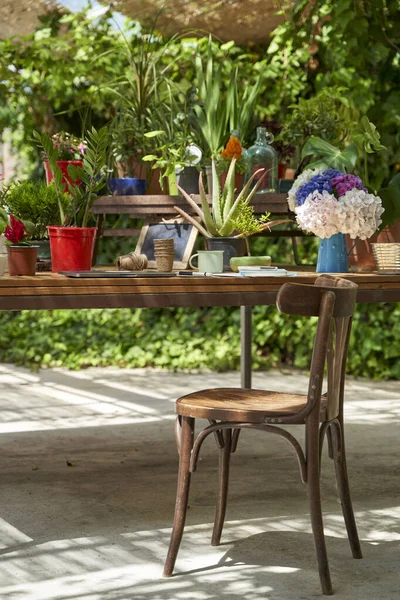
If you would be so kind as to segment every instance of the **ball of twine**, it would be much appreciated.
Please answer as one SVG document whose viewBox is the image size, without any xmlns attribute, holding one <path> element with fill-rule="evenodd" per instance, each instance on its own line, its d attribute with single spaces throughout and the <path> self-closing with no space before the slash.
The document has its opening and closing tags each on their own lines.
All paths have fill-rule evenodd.
<svg viewBox="0 0 400 600">
<path fill-rule="evenodd" d="M 126 255 L 123 255 L 118 258 L 116 263 L 119 270 L 125 270 L 140 271 L 146 269 L 148 264 L 148 260 L 145 254 L 139 254 L 132 252 Z"/>
</svg>

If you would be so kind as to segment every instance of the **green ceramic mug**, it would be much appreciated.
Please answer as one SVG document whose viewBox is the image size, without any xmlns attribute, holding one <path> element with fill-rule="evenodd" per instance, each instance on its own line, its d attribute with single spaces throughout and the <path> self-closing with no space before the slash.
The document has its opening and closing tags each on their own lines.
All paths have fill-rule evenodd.
<svg viewBox="0 0 400 600">
<path fill-rule="evenodd" d="M 195 269 L 196 267 L 200 272 L 215 273 L 223 273 L 223 260 L 224 250 L 203 250 L 194 255 L 190 258 L 189 263 L 190 267 Z M 198 259 L 198 263 L 197 267 L 191 262 L 197 257 Z"/>
</svg>

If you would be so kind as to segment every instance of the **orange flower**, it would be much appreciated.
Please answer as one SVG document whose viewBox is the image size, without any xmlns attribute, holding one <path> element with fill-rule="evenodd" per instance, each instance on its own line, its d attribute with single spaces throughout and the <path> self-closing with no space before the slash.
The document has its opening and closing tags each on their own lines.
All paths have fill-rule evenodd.
<svg viewBox="0 0 400 600">
<path fill-rule="evenodd" d="M 239 159 L 242 157 L 242 147 L 240 142 L 238 138 L 234 136 L 231 136 L 227 143 L 225 148 L 221 154 L 223 158 L 230 159 L 234 158 Z"/>
</svg>

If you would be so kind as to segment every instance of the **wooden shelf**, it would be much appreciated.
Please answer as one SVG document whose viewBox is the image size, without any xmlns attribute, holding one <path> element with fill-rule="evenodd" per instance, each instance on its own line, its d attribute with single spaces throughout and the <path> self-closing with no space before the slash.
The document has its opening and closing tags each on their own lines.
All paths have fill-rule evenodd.
<svg viewBox="0 0 400 600">
<path fill-rule="evenodd" d="M 183 196 L 156 195 L 139 195 L 137 196 L 103 196 L 98 198 L 94 203 L 91 210 L 92 214 L 125 214 L 138 217 L 143 217 L 155 215 L 170 216 L 178 216 L 173 206 L 178 206 L 184 209 L 191 214 L 194 212 Z M 252 201 L 256 213 L 259 214 L 266 212 L 270 212 L 274 214 L 288 214 L 287 194 L 275 193 L 266 193 L 264 194 L 255 194 Z M 201 205 L 200 195 L 193 195 L 192 197 L 198 205 Z"/>
</svg>

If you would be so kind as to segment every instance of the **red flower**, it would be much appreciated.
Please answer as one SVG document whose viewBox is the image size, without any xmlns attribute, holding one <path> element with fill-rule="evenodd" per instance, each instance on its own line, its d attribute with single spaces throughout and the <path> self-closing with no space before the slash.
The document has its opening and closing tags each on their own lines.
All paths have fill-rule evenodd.
<svg viewBox="0 0 400 600">
<path fill-rule="evenodd" d="M 14 217 L 14 215 L 10 215 L 10 225 L 7 226 L 4 233 L 5 238 L 13 244 L 16 245 L 20 243 L 23 239 L 27 237 L 27 233 L 25 231 L 25 227 L 22 221 Z"/>
</svg>

